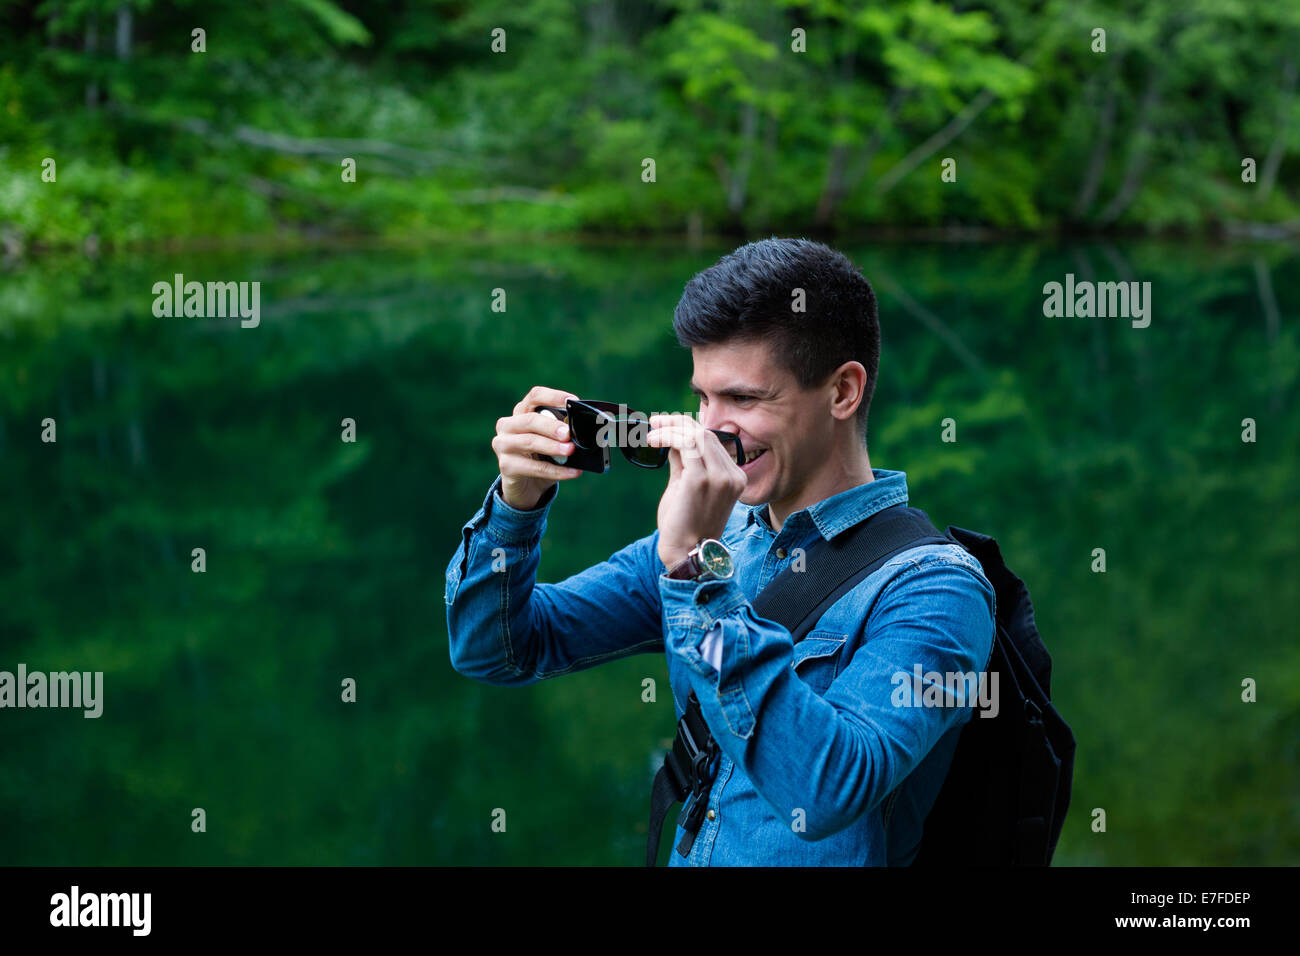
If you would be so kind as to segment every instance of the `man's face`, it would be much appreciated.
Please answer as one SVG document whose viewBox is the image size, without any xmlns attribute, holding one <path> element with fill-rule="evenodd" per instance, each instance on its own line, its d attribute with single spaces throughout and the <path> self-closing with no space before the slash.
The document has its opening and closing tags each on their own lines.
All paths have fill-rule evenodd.
<svg viewBox="0 0 1300 956">
<path fill-rule="evenodd" d="M 801 389 L 791 373 L 774 362 L 770 346 L 762 342 L 736 342 L 693 347 L 694 371 L 690 388 L 700 398 L 699 421 L 707 428 L 739 433 L 748 461 L 742 468 L 749 480 L 739 500 L 747 506 L 796 499 L 822 463 L 832 438 L 833 419 L 829 413 L 830 392 L 823 388 Z"/>
</svg>

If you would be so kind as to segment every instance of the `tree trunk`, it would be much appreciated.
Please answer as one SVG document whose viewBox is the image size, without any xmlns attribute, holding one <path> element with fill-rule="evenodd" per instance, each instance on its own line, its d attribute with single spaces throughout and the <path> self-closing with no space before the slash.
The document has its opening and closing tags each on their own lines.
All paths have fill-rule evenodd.
<svg viewBox="0 0 1300 956">
<path fill-rule="evenodd" d="M 728 211 L 733 221 L 738 225 L 746 202 L 748 176 L 752 166 L 758 122 L 758 111 L 755 103 L 749 102 L 742 105 L 741 118 L 741 143 L 731 177 L 727 200 Z"/>
<path fill-rule="evenodd" d="M 858 156 L 847 178 L 845 191 L 845 195 L 850 194 L 866 174 L 883 141 L 886 130 L 907 100 L 915 91 L 911 89 L 896 88 L 888 104 L 874 126 L 870 139 Z"/>
<path fill-rule="evenodd" d="M 1269 268 L 1262 258 L 1258 257 L 1253 261 L 1258 293 L 1264 314 L 1271 366 L 1270 371 L 1270 412 L 1277 413 L 1281 408 L 1282 401 L 1278 363 L 1278 352 L 1276 348 L 1280 327 L 1280 314 Z"/>
<path fill-rule="evenodd" d="M 1283 69 L 1282 93 L 1275 135 L 1261 171 L 1259 182 L 1259 199 L 1267 197 L 1274 187 L 1279 166 L 1284 155 L 1290 118 L 1292 101 L 1297 79 L 1297 68 L 1294 60 L 1288 60 Z"/>
<path fill-rule="evenodd" d="M 1149 338 L 1146 334 L 1134 334 L 1130 340 L 1135 343 L 1137 367 L 1137 386 L 1149 394 L 1153 380 L 1151 373 L 1150 352 L 1147 345 Z M 1102 242 L 1101 252 L 1115 270 L 1121 282 L 1136 282 L 1136 277 L 1130 265 L 1121 252 L 1110 242 Z"/>
<path fill-rule="evenodd" d="M 830 220 L 841 202 L 851 194 L 868 170 L 883 140 L 885 131 L 903 104 L 914 91 L 908 89 L 896 88 L 874 126 L 870 137 L 856 158 L 851 169 L 843 173 L 836 184 L 833 192 L 828 188 L 819 200 L 815 222 L 819 225 Z M 830 159 L 833 166 L 840 158 L 833 154 Z M 842 154 L 847 158 L 847 146 Z"/>
<path fill-rule="evenodd" d="M 84 38 L 84 53 L 93 54 L 97 51 L 98 41 L 98 25 L 97 18 L 92 15 L 86 22 Z M 94 110 L 99 98 L 99 90 L 97 82 L 92 79 L 85 84 L 85 101 L 87 109 Z M 88 64 L 91 58 L 87 56 Z"/>
<path fill-rule="evenodd" d="M 820 229 L 826 227 L 843 195 L 844 175 L 848 150 L 847 144 L 837 143 L 832 146 L 828 162 L 826 175 L 814 216 L 814 226 Z M 852 83 L 852 51 L 848 50 L 841 63 L 840 76 L 840 83 L 846 86 Z M 832 124 L 832 136 L 835 128 L 843 119 L 843 115 L 836 116 Z"/>
<path fill-rule="evenodd" d="M 1122 185 L 1110 203 L 1103 209 L 1098 218 L 1100 224 L 1109 224 L 1118 219 L 1131 203 L 1140 188 L 1152 137 L 1152 114 L 1159 98 L 1157 73 L 1153 67 L 1140 107 L 1136 129 L 1131 138 L 1133 143 Z"/>
<path fill-rule="evenodd" d="M 1091 322 L 1093 360 L 1099 379 L 1107 376 L 1109 368 L 1108 353 L 1105 340 L 1105 329 L 1101 321 L 1094 312 Z M 1082 281 L 1095 284 L 1096 278 L 1091 261 L 1085 249 L 1081 246 L 1075 248 L 1072 254 L 1075 264 L 1075 268 Z M 1099 403 L 1099 407 L 1107 417 L 1106 425 L 1110 425 L 1109 408 L 1103 403 Z"/>
<path fill-rule="evenodd" d="M 1113 68 L 1107 77 L 1105 99 L 1100 116 L 1096 136 L 1083 182 L 1074 205 L 1073 214 L 1076 219 L 1081 219 L 1094 202 L 1109 155 L 1111 134 L 1113 129 L 1117 99 L 1115 75 L 1117 69 Z"/>
<path fill-rule="evenodd" d="M 844 195 L 844 170 L 848 157 L 849 147 L 842 143 L 836 143 L 831 149 L 831 156 L 826 165 L 826 180 L 822 187 L 822 193 L 816 201 L 816 210 L 813 214 L 813 225 L 820 229 L 825 229 Z"/>
<path fill-rule="evenodd" d="M 119 60 L 128 60 L 130 56 L 132 39 L 133 19 L 133 12 L 128 3 L 121 3 L 116 10 L 116 30 L 115 45 L 116 55 Z"/>
<path fill-rule="evenodd" d="M 843 190 L 843 176 L 846 163 L 847 144 L 835 144 L 831 150 L 824 185 L 814 215 L 814 226 L 819 229 L 826 227 L 841 199 Z"/>
</svg>

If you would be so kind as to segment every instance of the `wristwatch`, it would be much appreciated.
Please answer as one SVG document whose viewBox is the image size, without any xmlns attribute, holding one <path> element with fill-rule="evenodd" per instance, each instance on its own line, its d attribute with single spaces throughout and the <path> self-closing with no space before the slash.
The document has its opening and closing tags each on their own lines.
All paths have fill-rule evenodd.
<svg viewBox="0 0 1300 956">
<path fill-rule="evenodd" d="M 732 578 L 734 571 L 734 565 L 731 552 L 717 539 L 705 538 L 685 558 L 666 570 L 665 576 L 672 579 L 701 581 Z"/>
</svg>

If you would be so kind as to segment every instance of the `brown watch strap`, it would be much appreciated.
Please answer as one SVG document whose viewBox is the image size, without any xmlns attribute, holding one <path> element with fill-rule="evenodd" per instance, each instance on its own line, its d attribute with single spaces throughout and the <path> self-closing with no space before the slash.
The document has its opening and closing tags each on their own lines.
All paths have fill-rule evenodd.
<svg viewBox="0 0 1300 956">
<path fill-rule="evenodd" d="M 665 572 L 668 578 L 678 580 L 689 580 L 697 577 L 700 572 L 700 567 L 696 552 L 699 548 L 698 544 L 687 556 Z"/>
</svg>

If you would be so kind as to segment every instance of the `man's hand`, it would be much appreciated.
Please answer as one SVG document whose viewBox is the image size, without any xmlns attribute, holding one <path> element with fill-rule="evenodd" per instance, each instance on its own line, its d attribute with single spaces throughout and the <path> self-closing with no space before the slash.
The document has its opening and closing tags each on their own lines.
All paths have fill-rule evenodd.
<svg viewBox="0 0 1300 956">
<path fill-rule="evenodd" d="M 535 385 L 515 407 L 512 416 L 498 419 L 492 447 L 498 458 L 502 478 L 501 495 L 507 504 L 522 511 L 532 509 L 548 489 L 558 480 L 568 480 L 582 475 L 582 470 L 539 460 L 533 455 L 566 456 L 576 454 L 576 445 L 569 440 L 568 426 L 546 413 L 532 411 L 539 406 L 563 406 L 568 398 L 578 398 L 571 393 Z"/>
<path fill-rule="evenodd" d="M 689 415 L 651 415 L 646 440 L 651 447 L 669 447 L 670 477 L 658 510 L 659 557 L 668 569 L 681 560 L 704 538 L 720 538 L 735 504 L 747 485 L 747 477 L 714 434 Z"/>
</svg>

